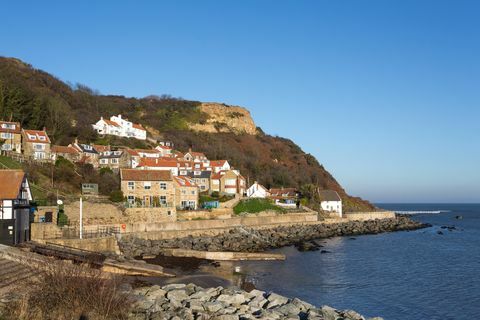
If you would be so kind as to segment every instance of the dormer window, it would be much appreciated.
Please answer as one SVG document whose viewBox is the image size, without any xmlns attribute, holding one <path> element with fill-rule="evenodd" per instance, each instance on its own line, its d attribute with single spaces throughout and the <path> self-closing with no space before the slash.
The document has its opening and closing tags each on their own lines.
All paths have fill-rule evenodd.
<svg viewBox="0 0 480 320">
<path fill-rule="evenodd" d="M 30 140 L 36 140 L 36 136 L 34 135 L 28 134 L 29 141 Z"/>
<path fill-rule="evenodd" d="M 2 128 L 7 129 L 15 130 L 15 124 L 8 124 L 4 123 L 3 125 L 2 123 Z"/>
<path fill-rule="evenodd" d="M 43 141 L 47 141 L 46 140 L 45 136 L 38 136 L 39 138 L 39 140 Z"/>
</svg>

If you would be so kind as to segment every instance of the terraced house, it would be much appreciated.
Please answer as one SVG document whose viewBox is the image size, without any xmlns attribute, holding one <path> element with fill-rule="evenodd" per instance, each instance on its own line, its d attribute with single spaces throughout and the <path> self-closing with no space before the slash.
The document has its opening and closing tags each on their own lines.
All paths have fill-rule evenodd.
<svg viewBox="0 0 480 320">
<path fill-rule="evenodd" d="M 176 191 L 176 207 L 180 210 L 194 210 L 198 208 L 199 192 L 198 187 L 193 180 L 187 177 L 183 176 L 178 176 L 173 178 L 175 183 L 176 183 L 175 187 Z"/>
<path fill-rule="evenodd" d="M 245 179 L 238 170 L 228 170 L 219 172 L 211 175 L 210 184 L 210 192 L 218 192 L 221 194 L 226 194 L 233 195 L 237 194 L 242 195 L 246 192 L 246 183 Z"/>
<path fill-rule="evenodd" d="M 28 130 L 22 129 L 22 147 L 24 156 L 32 158 L 36 160 L 49 160 L 51 155 L 51 142 L 45 130 Z"/>
<path fill-rule="evenodd" d="M 162 170 L 120 169 L 121 183 L 121 189 L 126 199 L 129 206 L 136 207 L 156 207 L 175 208 L 175 187 L 171 172 Z"/>
<path fill-rule="evenodd" d="M 21 140 L 21 127 L 19 122 L 12 122 L 0 121 L 0 142 L 1 150 L 6 151 L 12 151 L 17 153 L 21 153 L 21 149 L 22 145 Z"/>
</svg>

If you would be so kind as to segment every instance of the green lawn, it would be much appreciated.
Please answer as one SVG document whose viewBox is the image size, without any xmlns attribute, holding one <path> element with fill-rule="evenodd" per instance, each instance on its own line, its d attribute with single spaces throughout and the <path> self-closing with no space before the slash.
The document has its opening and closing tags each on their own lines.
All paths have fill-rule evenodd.
<svg viewBox="0 0 480 320">
<path fill-rule="evenodd" d="M 268 210 L 272 210 L 277 211 L 280 213 L 284 213 L 286 210 L 280 207 L 273 204 L 270 199 L 264 199 L 255 198 L 242 200 L 233 208 L 235 214 L 248 213 L 256 213 Z"/>
<path fill-rule="evenodd" d="M 8 157 L 4 156 L 0 156 L 0 169 L 7 169 L 5 168 L 12 169 L 21 169 L 22 167 L 22 165 L 18 162 Z"/>
</svg>

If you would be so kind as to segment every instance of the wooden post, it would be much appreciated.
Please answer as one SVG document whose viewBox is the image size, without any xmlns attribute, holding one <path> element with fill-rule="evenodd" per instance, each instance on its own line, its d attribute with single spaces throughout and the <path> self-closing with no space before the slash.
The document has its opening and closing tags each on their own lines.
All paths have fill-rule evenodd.
<svg viewBox="0 0 480 320">
<path fill-rule="evenodd" d="M 80 198 L 80 211 L 79 215 L 80 225 L 79 233 L 80 239 L 83 239 L 83 207 L 83 201 L 81 196 Z"/>
</svg>

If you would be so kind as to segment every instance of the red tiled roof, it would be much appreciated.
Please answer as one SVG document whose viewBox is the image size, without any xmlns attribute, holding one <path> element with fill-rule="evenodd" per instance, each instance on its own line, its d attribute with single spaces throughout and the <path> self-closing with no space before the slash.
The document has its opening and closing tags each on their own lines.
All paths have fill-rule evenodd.
<svg viewBox="0 0 480 320">
<path fill-rule="evenodd" d="M 129 154 L 133 156 L 139 156 L 138 152 L 134 150 L 126 148 L 128 149 L 124 150 Z"/>
<path fill-rule="evenodd" d="M 218 173 L 212 173 L 211 178 L 212 179 L 219 179 L 223 176 L 222 175 L 219 171 Z"/>
<path fill-rule="evenodd" d="M 178 185 L 188 187 L 197 187 L 197 186 L 194 181 L 189 178 L 185 176 L 176 176 L 174 178 Z"/>
<path fill-rule="evenodd" d="M 93 146 L 95 150 L 99 153 L 101 152 L 110 151 L 110 146 L 99 145 L 95 145 L 95 143 Z"/>
<path fill-rule="evenodd" d="M 117 127 L 121 127 L 120 124 L 119 124 L 116 122 L 110 120 L 104 119 L 103 120 L 104 122 L 109 125 Z"/>
<path fill-rule="evenodd" d="M 297 196 L 297 192 L 295 188 L 273 188 L 269 190 L 270 193 L 272 198 L 279 197 L 279 198 L 286 197 L 295 197 Z"/>
<path fill-rule="evenodd" d="M 79 153 L 77 149 L 73 147 L 69 146 L 65 146 L 53 145 L 51 147 L 51 152 L 54 153 L 74 154 L 78 154 Z"/>
<path fill-rule="evenodd" d="M 132 126 L 133 128 L 141 130 L 146 131 L 141 124 L 137 124 L 133 123 Z"/>
<path fill-rule="evenodd" d="M 210 166 L 213 167 L 221 167 L 228 161 L 226 160 L 211 160 L 210 162 Z"/>
<path fill-rule="evenodd" d="M 140 160 L 139 167 L 173 167 L 177 168 L 178 164 L 176 160 L 172 160 L 170 159 L 166 160 L 163 158 L 160 159 L 156 158 L 141 158 Z"/>
<path fill-rule="evenodd" d="M 20 134 L 21 132 L 21 126 L 19 122 L 14 122 L 0 121 L 0 132 L 7 133 L 11 133 Z M 3 129 L 2 124 L 6 124 L 15 125 L 15 129 L 10 129 L 4 128 Z"/>
<path fill-rule="evenodd" d="M 156 147 L 159 148 L 167 150 L 171 150 L 172 148 L 167 146 L 159 145 Z"/>
<path fill-rule="evenodd" d="M 27 130 L 23 129 L 23 131 L 25 134 L 25 139 L 27 142 L 42 143 L 50 143 L 50 140 L 46 132 L 47 131 L 33 130 Z M 45 140 L 40 140 L 39 137 L 43 137 L 41 136 L 45 137 Z M 30 136 L 35 136 L 34 140 L 30 138 Z"/>
<path fill-rule="evenodd" d="M 22 170 L 13 170 L 7 169 L 9 170 L 0 170 L 0 199 L 17 199 L 25 174 Z"/>
<path fill-rule="evenodd" d="M 126 181 L 172 181 L 172 176 L 170 170 L 148 170 L 126 169 L 121 169 L 120 173 L 121 177 L 121 180 Z"/>
</svg>

